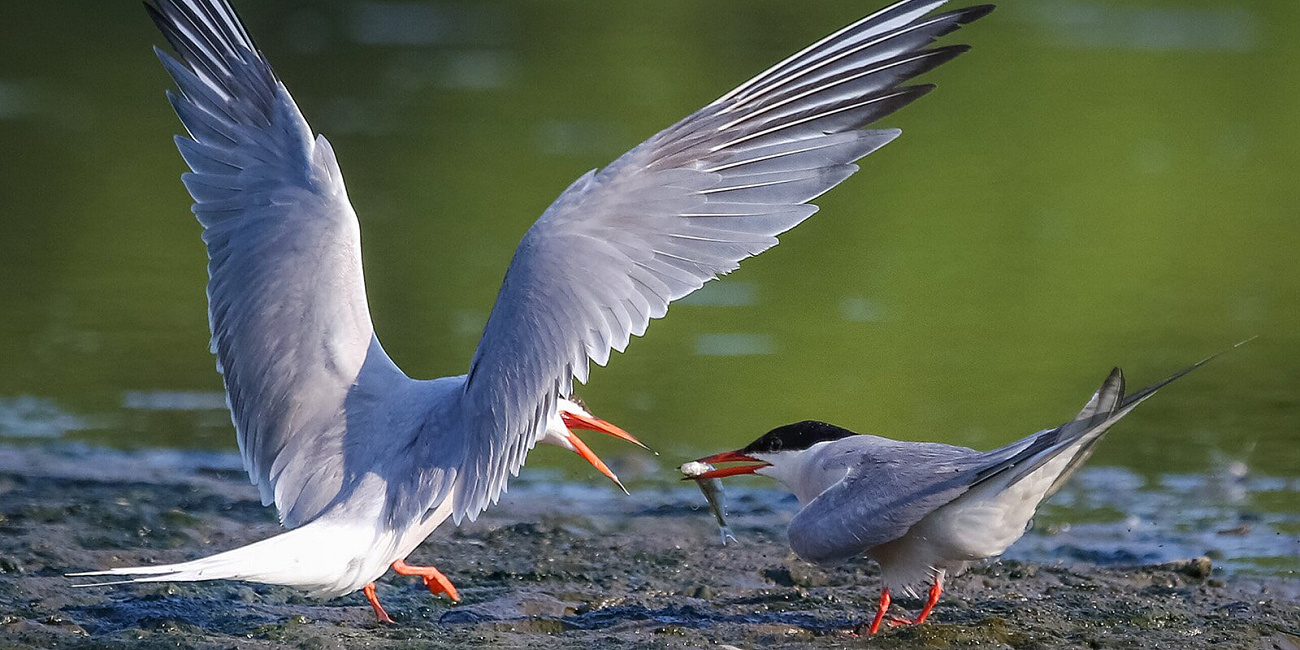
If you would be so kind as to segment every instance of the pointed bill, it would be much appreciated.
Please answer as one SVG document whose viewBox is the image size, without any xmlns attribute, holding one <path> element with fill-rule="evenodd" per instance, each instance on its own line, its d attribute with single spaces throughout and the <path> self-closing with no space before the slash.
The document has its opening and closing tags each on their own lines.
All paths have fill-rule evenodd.
<svg viewBox="0 0 1300 650">
<path fill-rule="evenodd" d="M 574 429 L 597 431 L 626 441 L 648 450 L 649 448 L 632 435 L 616 425 L 601 419 L 572 412 L 566 410 L 559 413 L 566 427 Z"/>
<path fill-rule="evenodd" d="M 620 480 L 596 454 L 579 438 L 571 432 L 567 436 L 568 443 L 573 446 L 575 452 L 612 481 L 626 494 L 630 494 Z"/>
<path fill-rule="evenodd" d="M 701 480 L 746 474 L 751 474 L 771 464 L 743 454 L 739 451 L 728 451 L 698 459 L 694 462 L 715 465 L 721 463 L 753 463 L 748 465 L 741 465 L 714 469 L 695 476 L 687 476 L 682 480 Z"/>
</svg>

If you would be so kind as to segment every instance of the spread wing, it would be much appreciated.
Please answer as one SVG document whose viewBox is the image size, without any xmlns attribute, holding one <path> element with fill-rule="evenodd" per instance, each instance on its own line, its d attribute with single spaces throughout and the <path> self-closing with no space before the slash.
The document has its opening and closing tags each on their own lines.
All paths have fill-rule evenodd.
<svg viewBox="0 0 1300 650">
<path fill-rule="evenodd" d="M 904 0 L 862 20 L 801 51 L 643 143 L 602 170 L 580 177 L 530 228 L 517 249 L 471 365 L 462 401 L 463 421 L 470 431 L 458 476 L 454 517 L 474 516 L 497 499 L 509 475 L 517 472 L 560 396 L 567 393 L 574 378 L 585 382 L 590 361 L 604 365 L 612 349 L 623 351 L 632 335 L 642 335 L 650 319 L 663 316 L 670 302 L 735 269 L 739 261 L 776 245 L 778 236 L 817 211 L 809 202 L 857 171 L 853 162 L 898 137 L 899 131 L 861 129 L 926 93 L 931 87 L 904 84 L 966 50 L 962 45 L 929 49 L 935 39 L 988 13 L 992 7 L 972 7 L 931 16 L 944 0 Z"/>
<path fill-rule="evenodd" d="M 243 461 L 265 504 L 275 503 L 285 524 L 292 527 L 317 515 L 340 490 L 344 437 L 343 403 L 366 361 L 391 379 L 406 379 L 385 357 L 374 338 L 363 283 L 358 224 L 330 145 L 323 137 L 315 138 L 289 94 L 257 49 L 226 0 L 162 0 L 146 8 L 182 60 L 157 52 L 181 92 L 167 94 L 190 136 L 175 139 L 192 172 L 182 177 L 192 196 L 210 260 L 208 292 L 212 350 L 223 378 Z"/>
</svg>

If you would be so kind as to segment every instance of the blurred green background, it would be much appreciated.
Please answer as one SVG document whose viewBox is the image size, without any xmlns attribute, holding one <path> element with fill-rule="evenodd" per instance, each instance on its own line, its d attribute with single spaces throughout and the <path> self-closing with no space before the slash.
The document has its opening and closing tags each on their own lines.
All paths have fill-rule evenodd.
<svg viewBox="0 0 1300 650">
<path fill-rule="evenodd" d="M 905 129 L 904 137 L 863 161 L 861 172 L 821 200 L 822 212 L 783 238 L 783 244 L 678 305 L 580 391 L 598 414 L 625 427 L 662 452 L 663 465 L 745 443 L 773 426 L 804 418 L 825 419 L 862 432 L 983 447 L 999 445 L 1072 416 L 1114 364 L 1126 368 L 1132 386 L 1145 385 L 1253 334 L 1261 338 L 1170 388 L 1138 411 L 1100 449 L 1094 461 L 1144 472 L 1215 472 L 1229 461 L 1281 477 L 1300 477 L 1300 232 L 1296 180 L 1300 172 L 1300 2 L 1218 0 L 1016 0 L 946 41 L 971 43 L 975 50 L 928 76 L 940 90 L 882 122 Z M 515 244 L 532 221 L 571 181 L 810 42 L 879 7 L 879 1 L 799 3 L 770 0 L 618 2 L 236 2 L 253 33 L 313 126 L 333 142 L 361 221 L 368 288 L 377 329 L 389 353 L 413 377 L 463 373 Z M 184 167 L 169 138 L 180 129 L 162 94 L 170 84 L 149 49 L 162 41 L 135 0 L 0 3 L 0 415 L 0 438 L 84 440 L 117 446 L 236 447 L 207 345 L 204 253 L 179 175 Z M 577 470 L 576 460 L 548 448 L 530 461 Z M 614 441 L 595 440 L 598 452 L 631 453 Z"/>
</svg>

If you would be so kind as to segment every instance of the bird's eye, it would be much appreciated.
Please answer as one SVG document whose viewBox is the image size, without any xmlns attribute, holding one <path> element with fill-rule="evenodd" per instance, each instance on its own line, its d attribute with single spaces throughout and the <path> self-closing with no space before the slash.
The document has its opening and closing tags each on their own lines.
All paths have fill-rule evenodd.
<svg viewBox="0 0 1300 650">
<path fill-rule="evenodd" d="M 584 400 L 575 393 L 570 393 L 567 399 L 572 402 L 576 404 L 581 408 L 586 411 L 591 412 Z"/>
</svg>

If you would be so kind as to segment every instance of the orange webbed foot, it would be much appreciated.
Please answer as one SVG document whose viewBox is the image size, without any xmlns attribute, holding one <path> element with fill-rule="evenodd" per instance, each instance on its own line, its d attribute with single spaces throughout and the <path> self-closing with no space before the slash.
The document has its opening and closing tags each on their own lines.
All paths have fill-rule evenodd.
<svg viewBox="0 0 1300 650">
<path fill-rule="evenodd" d="M 402 560 L 397 560 L 392 565 L 393 570 L 400 575 L 420 576 L 432 595 L 445 594 L 454 602 L 460 602 L 460 597 L 457 590 L 450 580 L 435 567 L 424 567 L 408 565 Z"/>
</svg>

